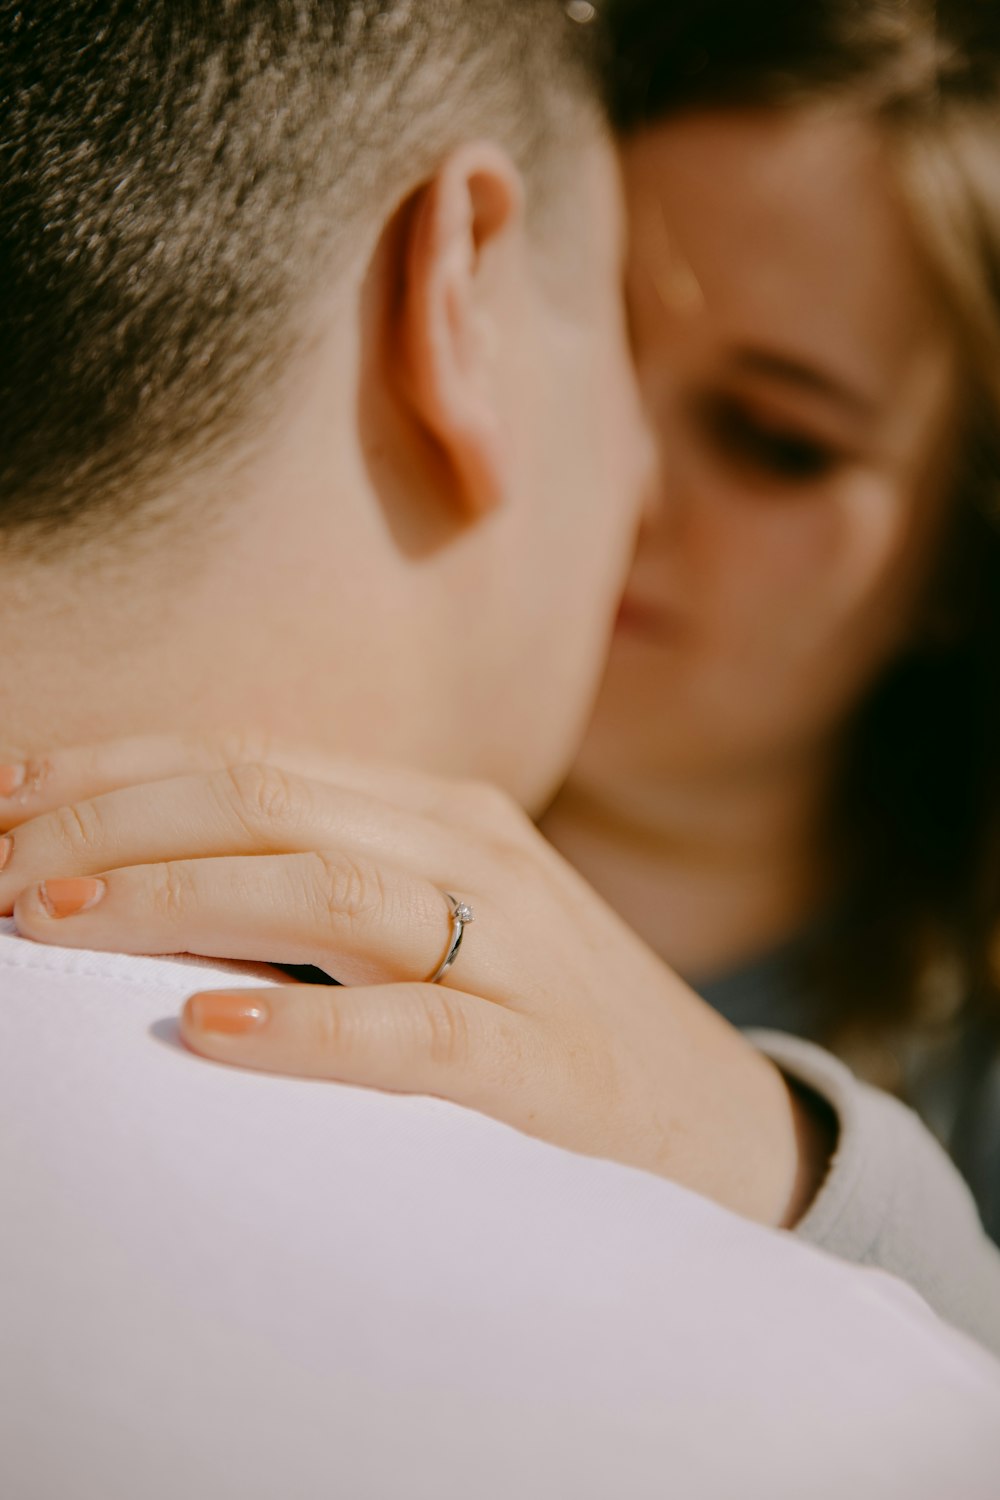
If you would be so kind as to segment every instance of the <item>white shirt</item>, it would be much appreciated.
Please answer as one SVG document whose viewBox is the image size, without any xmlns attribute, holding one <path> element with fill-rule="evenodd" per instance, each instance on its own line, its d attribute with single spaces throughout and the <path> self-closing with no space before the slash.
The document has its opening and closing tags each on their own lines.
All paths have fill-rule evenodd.
<svg viewBox="0 0 1000 1500">
<path fill-rule="evenodd" d="M 0 921 L 0 1492 L 10 1500 L 630 1500 L 803 1500 L 894 1497 L 993 1500 L 1000 1491 L 1000 1366 L 937 1320 L 911 1291 L 882 1273 L 844 1265 L 784 1235 L 761 1230 L 653 1176 L 567 1154 L 444 1103 L 242 1073 L 195 1059 L 178 1044 L 173 1018 L 192 988 L 233 985 L 232 971 L 31 946 Z"/>
</svg>

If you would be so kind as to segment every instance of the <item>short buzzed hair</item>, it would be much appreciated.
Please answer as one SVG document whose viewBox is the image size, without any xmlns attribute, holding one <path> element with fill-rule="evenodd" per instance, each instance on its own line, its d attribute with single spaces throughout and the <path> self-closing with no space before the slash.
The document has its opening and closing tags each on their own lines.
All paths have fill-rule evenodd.
<svg viewBox="0 0 1000 1500">
<path fill-rule="evenodd" d="M 91 522 L 103 532 L 126 523 L 171 475 L 228 450 L 286 365 L 296 342 L 295 314 L 316 278 L 461 141 L 485 135 L 504 144 L 529 172 L 597 99 L 588 28 L 577 25 L 559 0 L 0 0 L 0 347 L 0 531 L 5 543 L 52 549 Z"/>
</svg>

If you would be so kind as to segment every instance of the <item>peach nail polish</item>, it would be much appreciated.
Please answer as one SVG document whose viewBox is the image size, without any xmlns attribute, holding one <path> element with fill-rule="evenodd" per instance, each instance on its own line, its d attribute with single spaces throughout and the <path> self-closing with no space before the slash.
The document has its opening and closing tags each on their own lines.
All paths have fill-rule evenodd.
<svg viewBox="0 0 1000 1500">
<path fill-rule="evenodd" d="M 270 1019 L 270 1009 L 259 994 L 237 994 L 226 992 L 210 992 L 192 997 L 185 1005 L 185 1017 L 192 1026 L 203 1033 L 220 1036 L 241 1036 L 264 1028 Z"/>
<path fill-rule="evenodd" d="M 24 786 L 26 779 L 26 768 L 22 765 L 0 765 L 0 797 L 11 797 Z"/>
<path fill-rule="evenodd" d="M 14 849 L 13 840 L 10 836 L 6 836 L 0 839 L 0 873 L 4 870 L 9 862 Z"/>
<path fill-rule="evenodd" d="M 49 879 L 39 887 L 39 895 L 42 903 L 51 918 L 64 919 L 85 912 L 98 904 L 106 892 L 106 883 L 102 880 L 91 878 Z"/>
</svg>

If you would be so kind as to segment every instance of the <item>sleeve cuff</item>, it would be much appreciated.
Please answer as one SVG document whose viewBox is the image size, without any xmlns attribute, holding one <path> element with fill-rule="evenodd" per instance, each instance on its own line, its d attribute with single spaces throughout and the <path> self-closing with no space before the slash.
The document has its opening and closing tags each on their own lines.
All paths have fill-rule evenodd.
<svg viewBox="0 0 1000 1500">
<path fill-rule="evenodd" d="M 951 1160 L 915 1114 L 891 1096 L 858 1080 L 843 1063 L 821 1048 L 789 1035 L 755 1031 L 746 1035 L 789 1078 L 821 1097 L 835 1113 L 840 1133 L 826 1179 L 794 1234 L 843 1259 L 880 1268 L 905 1279 L 943 1316 L 1000 1353 L 1000 1254 L 983 1230 L 972 1195 Z"/>
</svg>

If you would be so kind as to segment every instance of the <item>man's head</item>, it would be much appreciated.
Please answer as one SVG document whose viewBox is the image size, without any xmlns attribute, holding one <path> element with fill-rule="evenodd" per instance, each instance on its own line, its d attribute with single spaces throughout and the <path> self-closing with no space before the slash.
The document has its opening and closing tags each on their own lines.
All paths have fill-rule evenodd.
<svg viewBox="0 0 1000 1500">
<path fill-rule="evenodd" d="M 47 0 L 28 9 L 0 0 L 0 169 L 3 186 L 0 510 L 0 624 L 25 644 L 3 667 L 3 711 L 18 738 L 61 740 L 128 729 L 244 724 L 501 778 L 530 800 L 549 788 L 583 713 L 630 537 L 638 434 L 617 289 L 621 204 L 592 89 L 585 35 L 556 0 L 220 0 L 153 0 L 142 8 L 90 0 Z"/>
</svg>

